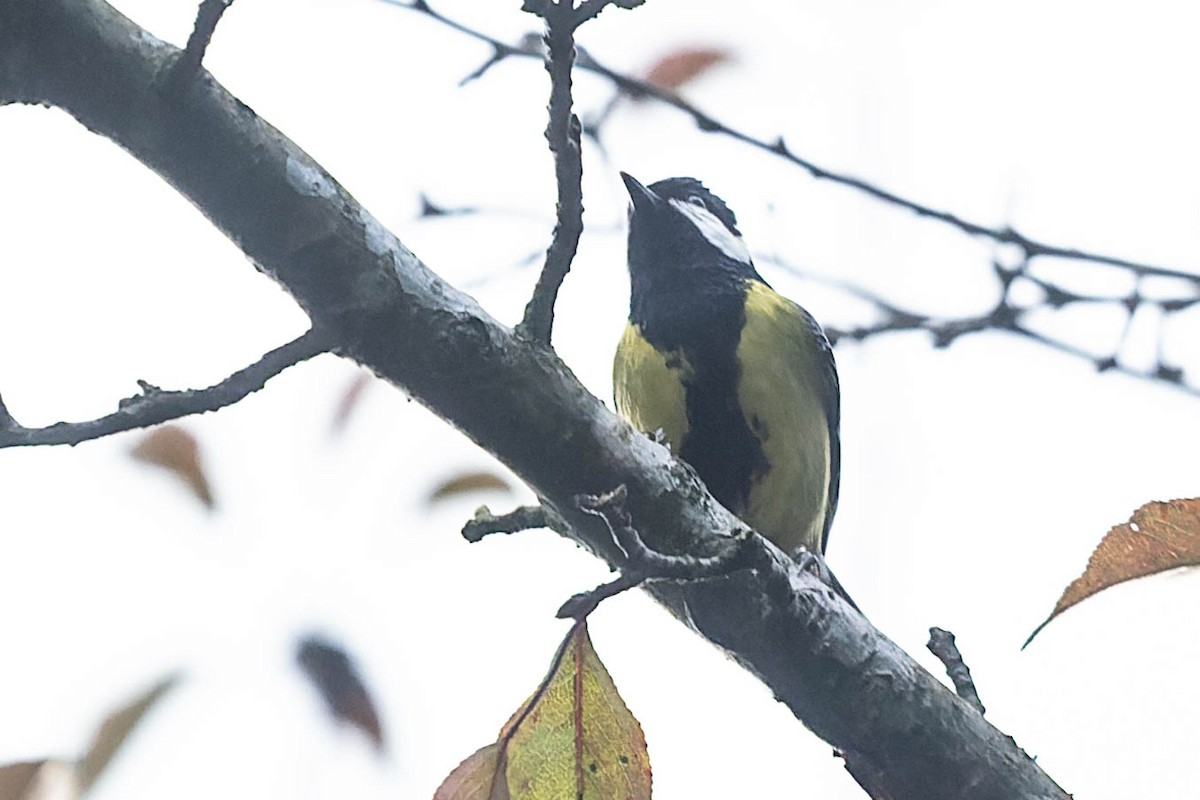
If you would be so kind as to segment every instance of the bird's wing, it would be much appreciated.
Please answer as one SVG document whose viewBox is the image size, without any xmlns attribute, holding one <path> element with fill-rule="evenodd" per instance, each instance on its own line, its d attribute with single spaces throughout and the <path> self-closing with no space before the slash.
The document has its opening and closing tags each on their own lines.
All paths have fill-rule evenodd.
<svg viewBox="0 0 1200 800">
<path fill-rule="evenodd" d="M 828 492 L 828 503 L 823 528 L 821 547 L 822 553 L 826 548 L 833 519 L 838 505 L 840 484 L 840 386 L 832 347 L 818 322 L 805 312 L 806 321 L 811 327 L 820 347 L 821 371 L 820 369 L 821 393 L 829 434 L 830 462 L 830 476 Z"/>
</svg>

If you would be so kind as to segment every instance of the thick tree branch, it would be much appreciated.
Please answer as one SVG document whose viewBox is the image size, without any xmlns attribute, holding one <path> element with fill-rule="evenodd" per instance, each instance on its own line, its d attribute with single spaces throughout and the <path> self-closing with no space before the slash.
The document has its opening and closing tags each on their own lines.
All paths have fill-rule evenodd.
<svg viewBox="0 0 1200 800">
<path fill-rule="evenodd" d="M 613 565 L 623 558 L 604 526 L 572 507 L 573 498 L 627 484 L 629 512 L 650 548 L 665 554 L 717 555 L 743 525 L 709 497 L 691 471 L 606 409 L 548 349 L 521 340 L 429 270 L 307 155 L 202 72 L 179 96 L 158 89 L 180 51 L 161 43 L 99 0 L 0 0 L 0 101 L 60 106 L 94 132 L 115 140 L 191 200 L 265 272 L 285 286 L 319 326 L 338 338 L 338 351 L 400 386 L 513 468 L 571 528 L 573 536 Z M 1031 759 L 815 578 L 768 544 L 769 562 L 719 580 L 649 587 L 671 610 L 757 675 L 810 728 L 841 751 L 857 774 L 881 775 L 878 796 L 927 800 L 1067 798 Z"/>
<path fill-rule="evenodd" d="M 97 419 L 74 423 L 60 422 L 43 428 L 27 428 L 17 423 L 0 399 L 0 448 L 21 446 L 75 444 L 121 432 L 150 426 L 185 416 L 216 410 L 233 404 L 264 387 L 266 382 L 291 366 L 330 350 L 333 339 L 314 327 L 295 340 L 267 353 L 258 361 L 208 388 L 196 390 L 164 390 L 145 381 L 138 381 L 143 393 L 121 400 L 116 412 Z"/>
</svg>

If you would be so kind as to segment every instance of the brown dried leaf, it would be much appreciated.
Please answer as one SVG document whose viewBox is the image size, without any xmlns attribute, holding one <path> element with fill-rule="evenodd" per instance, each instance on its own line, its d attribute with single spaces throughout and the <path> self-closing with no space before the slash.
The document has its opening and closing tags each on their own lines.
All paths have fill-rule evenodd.
<svg viewBox="0 0 1200 800">
<path fill-rule="evenodd" d="M 180 427 L 173 425 L 163 425 L 147 433 L 132 451 L 132 456 L 139 461 L 161 467 L 176 475 L 186 483 L 198 499 L 208 508 L 213 508 L 214 500 L 210 486 L 201 463 L 198 443 L 194 436 Z"/>
<path fill-rule="evenodd" d="M 676 91 L 686 84 L 694 80 L 716 66 L 730 60 L 731 55 L 727 50 L 705 47 L 677 49 L 659 58 L 645 73 L 643 80 L 660 89 L 668 91 Z"/>
<path fill-rule="evenodd" d="M 178 681 L 178 676 L 172 675 L 164 679 L 128 704 L 109 715 L 100 726 L 88 750 L 76 766 L 81 793 L 87 792 L 144 716 Z"/>
<path fill-rule="evenodd" d="M 75 764 L 58 760 L 42 760 L 44 761 L 24 762 L 0 766 L 0 800 L 77 800 L 81 794 L 81 790 L 76 779 Z"/>
<path fill-rule="evenodd" d="M 379 753 L 385 748 L 381 723 L 372 698 L 350 657 L 339 647 L 317 637 L 310 636 L 301 641 L 297 651 L 297 661 L 323 698 L 329 711 L 336 719 L 349 723 L 363 732 L 371 741 Z"/>
<path fill-rule="evenodd" d="M 448 478 L 436 486 L 429 495 L 428 502 L 433 504 L 446 499 L 460 495 L 486 491 L 496 491 L 509 493 L 513 490 L 506 479 L 494 472 L 480 471 L 470 471 L 457 474 Z"/>
<path fill-rule="evenodd" d="M 367 389 L 375 382 L 373 377 L 368 371 L 359 371 L 346 387 L 335 410 L 331 425 L 331 429 L 334 434 L 339 434 L 345 430 L 349 421 L 359 404 Z"/>
<path fill-rule="evenodd" d="M 29 792 L 40 769 L 45 762 L 41 761 L 34 762 L 22 762 L 0 766 L 0 800 L 24 800 L 29 797 Z"/>
<path fill-rule="evenodd" d="M 1180 567 L 1200 565 L 1200 497 L 1166 502 L 1150 502 L 1136 510 L 1128 522 L 1113 527 L 1095 549 L 1083 574 L 1067 587 L 1051 614 L 1030 636 L 1026 645 L 1051 621 L 1068 608 L 1105 589 L 1123 582 Z"/>
</svg>

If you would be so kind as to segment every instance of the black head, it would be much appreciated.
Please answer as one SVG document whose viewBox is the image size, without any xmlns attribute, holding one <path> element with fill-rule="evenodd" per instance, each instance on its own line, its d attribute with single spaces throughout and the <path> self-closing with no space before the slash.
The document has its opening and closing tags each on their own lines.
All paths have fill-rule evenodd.
<svg viewBox="0 0 1200 800">
<path fill-rule="evenodd" d="M 757 277 L 750 255 L 737 227 L 735 215 L 723 201 L 694 178 L 676 177 L 658 181 L 647 187 L 623 171 L 622 176 L 630 196 L 628 258 L 634 294 L 656 287 L 670 287 L 675 290 L 688 286 L 710 287 L 735 284 L 748 277 Z"/>
</svg>

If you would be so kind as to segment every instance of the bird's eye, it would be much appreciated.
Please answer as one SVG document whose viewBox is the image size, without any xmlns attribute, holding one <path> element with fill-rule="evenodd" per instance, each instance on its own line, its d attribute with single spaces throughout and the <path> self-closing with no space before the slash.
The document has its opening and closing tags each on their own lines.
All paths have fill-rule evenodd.
<svg viewBox="0 0 1200 800">
<path fill-rule="evenodd" d="M 687 202 L 702 208 L 706 208 L 705 202 L 701 196 L 697 195 L 692 195 L 687 198 Z"/>
</svg>

